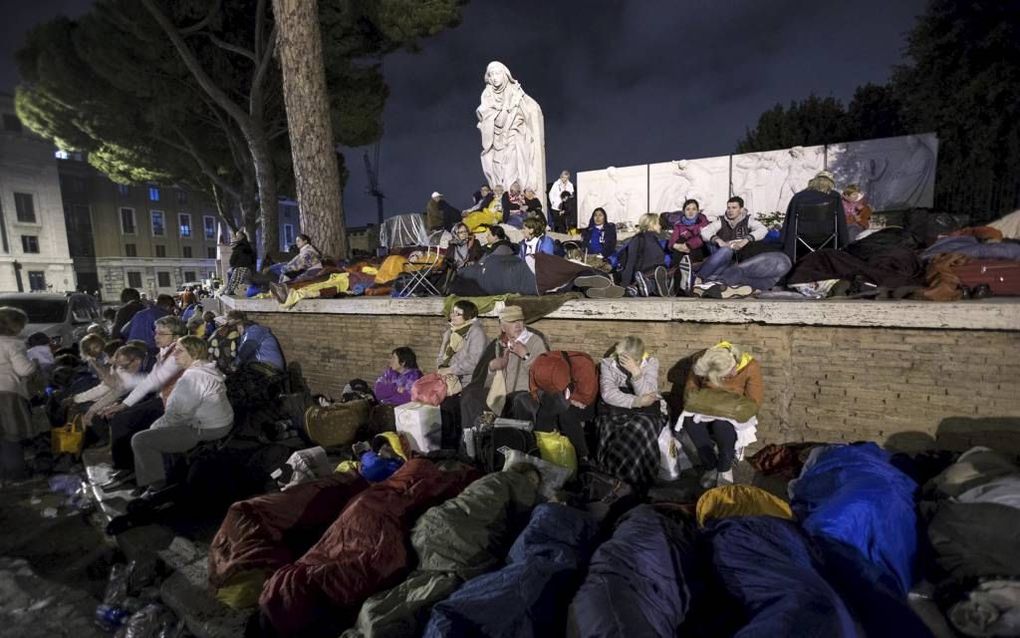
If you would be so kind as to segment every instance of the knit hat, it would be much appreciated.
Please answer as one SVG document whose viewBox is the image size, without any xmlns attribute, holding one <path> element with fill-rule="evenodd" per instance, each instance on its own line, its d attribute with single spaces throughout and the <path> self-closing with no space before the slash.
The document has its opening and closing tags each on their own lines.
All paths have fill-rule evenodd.
<svg viewBox="0 0 1020 638">
<path fill-rule="evenodd" d="M 518 321 L 523 321 L 524 317 L 523 310 L 518 306 L 506 306 L 500 315 L 500 321 L 508 323 Z"/>
</svg>

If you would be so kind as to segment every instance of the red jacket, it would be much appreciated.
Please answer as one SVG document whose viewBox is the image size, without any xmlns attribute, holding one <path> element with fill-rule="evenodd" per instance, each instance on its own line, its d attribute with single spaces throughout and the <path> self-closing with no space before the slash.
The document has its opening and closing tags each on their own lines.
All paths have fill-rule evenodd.
<svg viewBox="0 0 1020 638">
<path fill-rule="evenodd" d="M 551 393 L 561 393 L 573 382 L 570 399 L 587 407 L 593 404 L 598 394 L 599 387 L 597 369 L 591 357 L 585 353 L 575 352 L 552 351 L 543 353 L 536 358 L 530 369 L 529 384 L 531 394 L 537 400 L 539 390 Z"/>
</svg>

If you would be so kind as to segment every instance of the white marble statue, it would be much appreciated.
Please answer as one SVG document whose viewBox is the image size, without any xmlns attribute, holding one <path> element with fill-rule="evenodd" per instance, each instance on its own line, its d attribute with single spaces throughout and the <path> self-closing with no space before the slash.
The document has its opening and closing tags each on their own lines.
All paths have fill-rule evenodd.
<svg viewBox="0 0 1020 638">
<path fill-rule="evenodd" d="M 546 193 L 545 172 L 544 121 L 540 106 L 527 94 L 505 65 L 497 61 L 488 63 L 485 75 L 486 86 L 481 95 L 480 104 L 476 111 L 482 144 L 481 159 L 482 169 L 488 183 L 492 188 L 498 184 L 507 189 L 515 181 L 520 183 L 522 190 L 530 188 L 539 193 Z"/>
</svg>

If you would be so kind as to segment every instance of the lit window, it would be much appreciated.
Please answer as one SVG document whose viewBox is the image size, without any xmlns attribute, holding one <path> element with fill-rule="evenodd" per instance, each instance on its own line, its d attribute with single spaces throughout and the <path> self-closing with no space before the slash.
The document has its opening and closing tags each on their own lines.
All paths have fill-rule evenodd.
<svg viewBox="0 0 1020 638">
<path fill-rule="evenodd" d="M 149 187 L 148 191 L 149 195 L 149 201 L 160 201 L 160 189 L 157 187 Z"/>
<path fill-rule="evenodd" d="M 179 213 L 179 223 L 180 237 L 191 237 L 192 233 L 191 228 L 191 218 L 190 214 L 184 213 Z"/>
<path fill-rule="evenodd" d="M 152 232 L 153 236 L 165 236 L 165 221 L 163 211 L 151 211 Z"/>
</svg>

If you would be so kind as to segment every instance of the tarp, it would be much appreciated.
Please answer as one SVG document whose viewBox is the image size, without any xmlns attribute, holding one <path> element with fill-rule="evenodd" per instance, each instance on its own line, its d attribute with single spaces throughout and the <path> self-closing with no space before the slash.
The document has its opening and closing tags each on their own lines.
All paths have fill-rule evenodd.
<svg viewBox="0 0 1020 638">
<path fill-rule="evenodd" d="M 641 637 L 676 636 L 688 612 L 692 599 L 690 581 L 693 576 L 694 553 L 692 543 L 693 525 L 686 528 L 657 512 L 651 505 L 640 505 L 621 517 L 611 537 L 595 551 L 586 577 L 570 606 L 568 622 L 568 635 L 591 637 Z"/>
<path fill-rule="evenodd" d="M 917 549 L 917 524 L 913 498 L 917 485 L 912 479 L 889 463 L 891 455 L 873 443 L 848 445 L 836 445 L 817 448 L 812 452 L 799 479 L 789 485 L 792 509 L 809 536 L 843 543 L 856 551 L 857 559 L 875 565 L 893 588 L 905 597 L 913 582 L 913 564 Z"/>
<path fill-rule="evenodd" d="M 442 469 L 426 459 L 412 459 L 385 481 L 369 486 L 351 501 L 314 547 L 294 563 L 280 568 L 266 584 L 259 602 L 264 616 L 279 634 L 286 636 L 336 635 L 336 630 L 351 624 L 355 610 L 371 595 L 398 583 L 411 567 L 408 537 L 413 522 L 427 509 L 456 495 L 477 476 L 476 471 L 466 466 Z"/>
<path fill-rule="evenodd" d="M 379 239 L 381 247 L 394 248 L 425 246 L 429 246 L 429 237 L 426 227 L 424 215 L 420 213 L 412 213 L 391 217 L 384 220 L 380 228 Z"/>
<path fill-rule="evenodd" d="M 424 635 L 429 638 L 477 636 L 515 638 L 534 636 L 563 637 L 567 605 L 575 590 L 594 544 L 597 528 L 594 518 L 585 512 L 559 504 L 542 504 L 535 508 L 528 525 L 514 543 L 507 558 L 507 566 L 500 570 L 472 579 L 446 600 L 435 606 Z"/>
<path fill-rule="evenodd" d="M 729 599 L 709 592 L 716 616 L 727 617 L 734 625 L 732 634 L 739 637 L 760 636 L 788 636 L 830 638 L 857 636 L 853 618 L 841 598 L 822 576 L 813 558 L 810 542 L 793 522 L 769 516 L 720 519 L 711 523 L 705 530 L 712 568 Z"/>
</svg>

